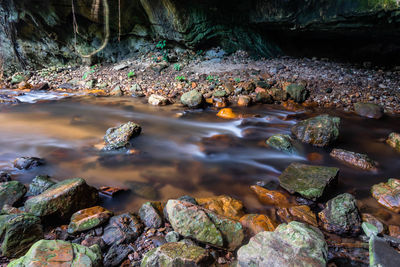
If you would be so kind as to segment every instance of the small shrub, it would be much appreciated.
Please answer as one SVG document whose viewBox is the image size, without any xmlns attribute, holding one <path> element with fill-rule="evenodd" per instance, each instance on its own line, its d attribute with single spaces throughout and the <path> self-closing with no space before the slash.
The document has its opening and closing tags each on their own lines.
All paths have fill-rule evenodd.
<svg viewBox="0 0 400 267">
<path fill-rule="evenodd" d="M 220 77 L 216 76 L 209 75 L 206 79 L 208 82 L 218 84 L 219 82 L 219 78 Z"/>
<path fill-rule="evenodd" d="M 182 69 L 182 68 L 181 64 L 177 63 L 173 65 L 175 66 L 174 67 L 175 71 L 181 71 Z"/>
<path fill-rule="evenodd" d="M 132 70 L 128 72 L 127 75 L 128 78 L 131 78 L 135 76 L 135 72 Z"/>
<path fill-rule="evenodd" d="M 186 80 L 187 79 L 183 76 L 176 76 L 175 79 L 176 80 L 180 82 L 182 82 Z"/>
</svg>

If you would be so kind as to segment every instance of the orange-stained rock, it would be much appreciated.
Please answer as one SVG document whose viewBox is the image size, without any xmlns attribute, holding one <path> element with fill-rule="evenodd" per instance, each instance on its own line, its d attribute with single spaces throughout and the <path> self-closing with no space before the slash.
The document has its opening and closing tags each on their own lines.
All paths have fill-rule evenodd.
<svg viewBox="0 0 400 267">
<path fill-rule="evenodd" d="M 262 214 L 247 214 L 240 218 L 240 222 L 245 229 L 248 235 L 251 237 L 261 232 L 266 231 L 274 231 L 278 224 L 267 216 Z"/>
<path fill-rule="evenodd" d="M 304 108 L 301 104 L 296 103 L 292 100 L 289 100 L 282 103 L 282 104 L 285 109 L 291 111 L 301 111 L 305 110 L 305 106 Z"/>
<path fill-rule="evenodd" d="M 283 221 L 288 223 L 292 221 L 298 221 L 307 223 L 313 226 L 318 227 L 318 225 L 315 213 L 311 211 L 311 210 L 308 206 L 304 205 L 299 205 L 301 206 L 295 206 L 288 208 L 282 208 L 278 209 L 277 214 L 281 219 Z"/>
<path fill-rule="evenodd" d="M 213 104 L 213 99 L 212 98 L 208 98 L 205 100 L 207 104 Z"/>
<path fill-rule="evenodd" d="M 197 83 L 196 82 L 192 82 L 191 85 L 192 89 L 195 89 L 197 87 Z"/>
<path fill-rule="evenodd" d="M 400 226 L 394 225 L 389 225 L 389 235 L 396 238 L 400 238 Z"/>
<path fill-rule="evenodd" d="M 31 85 L 28 83 L 24 81 L 20 82 L 18 85 L 18 89 L 21 90 L 27 89 L 31 89 Z"/>
<path fill-rule="evenodd" d="M 227 102 L 225 98 L 214 97 L 213 100 L 213 106 L 217 108 L 225 108 L 227 106 Z"/>
<path fill-rule="evenodd" d="M 237 103 L 239 107 L 240 106 L 244 106 L 246 107 L 250 105 L 251 101 L 251 97 L 247 96 L 240 96 Z"/>
<path fill-rule="evenodd" d="M 235 114 L 231 108 L 223 108 L 225 109 L 221 109 L 217 114 L 218 117 L 225 119 L 235 119 L 239 117 L 237 114 Z"/>
<path fill-rule="evenodd" d="M 243 203 L 240 201 L 225 195 L 220 196 L 205 198 L 197 198 L 196 200 L 199 205 L 205 208 L 215 212 L 220 215 L 224 216 L 231 219 L 238 220 L 244 215 L 243 207 Z"/>
<path fill-rule="evenodd" d="M 96 96 L 106 96 L 108 95 L 106 91 L 101 89 L 87 89 L 89 90 L 85 90 L 86 94 Z"/>
<path fill-rule="evenodd" d="M 114 214 L 105 208 L 98 206 L 93 207 L 81 210 L 73 214 L 71 218 L 71 221 L 68 227 L 68 233 L 72 234 L 78 232 L 89 230 L 98 226 L 106 222 Z"/>
<path fill-rule="evenodd" d="M 294 201 L 290 201 L 289 198 L 282 193 L 278 191 L 270 190 L 267 189 L 257 185 L 254 185 L 250 187 L 252 191 L 254 191 L 257 195 L 260 202 L 266 205 L 272 205 L 282 207 L 287 207 L 295 204 L 295 202 Z"/>
<path fill-rule="evenodd" d="M 319 153 L 315 152 L 314 152 L 307 154 L 307 159 L 312 162 L 317 163 L 319 163 L 323 161 L 323 155 Z"/>
</svg>

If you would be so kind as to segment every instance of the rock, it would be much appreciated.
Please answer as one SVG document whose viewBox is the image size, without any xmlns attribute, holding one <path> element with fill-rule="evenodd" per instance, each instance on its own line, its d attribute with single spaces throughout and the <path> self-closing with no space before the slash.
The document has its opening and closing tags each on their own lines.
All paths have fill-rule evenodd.
<svg viewBox="0 0 400 267">
<path fill-rule="evenodd" d="M 87 185 L 84 179 L 78 178 L 73 178 L 57 183 L 42 193 L 27 200 L 24 206 L 26 211 L 40 217 L 54 216 L 63 219 L 69 218 L 74 212 L 94 205 L 98 200 L 98 193 L 96 189 Z"/>
<path fill-rule="evenodd" d="M 44 159 L 39 158 L 35 157 L 20 157 L 22 158 L 17 158 L 13 163 L 15 168 L 22 170 L 25 169 L 25 170 L 40 166 L 45 164 L 45 163 Z"/>
<path fill-rule="evenodd" d="M 371 103 L 363 103 L 359 102 L 354 104 L 354 109 L 357 114 L 364 117 L 376 119 L 380 119 L 383 115 L 383 109 L 379 105 Z"/>
<path fill-rule="evenodd" d="M 305 101 L 308 97 L 309 96 L 309 92 L 305 87 L 304 85 L 298 84 L 290 84 L 286 86 L 285 85 L 284 89 L 287 93 L 289 96 L 289 98 L 293 100 L 297 103 L 301 103 Z"/>
<path fill-rule="evenodd" d="M 129 88 L 128 92 L 133 96 L 137 97 L 141 97 L 145 96 L 141 87 L 139 84 L 136 83 L 134 84 Z"/>
<path fill-rule="evenodd" d="M 288 223 L 292 221 L 298 221 L 306 223 L 311 225 L 315 227 L 318 227 L 316 216 L 307 205 L 301 205 L 299 206 L 295 206 L 287 208 L 280 208 L 277 210 L 277 214 L 280 218 L 283 221 Z"/>
<path fill-rule="evenodd" d="M 274 101 L 283 102 L 281 101 L 286 101 L 288 100 L 288 96 L 287 92 L 278 88 L 271 88 L 269 91 L 269 93 L 272 97 Z"/>
<path fill-rule="evenodd" d="M 120 97 L 124 94 L 123 93 L 120 86 L 116 86 L 115 88 L 110 91 L 110 95 L 113 96 Z"/>
<path fill-rule="evenodd" d="M 180 236 L 179 233 L 178 233 L 174 231 L 170 231 L 172 232 L 168 232 L 165 236 L 165 240 L 168 242 L 178 242 L 180 240 Z"/>
<path fill-rule="evenodd" d="M 49 90 L 50 88 L 49 84 L 46 82 L 42 83 L 40 83 L 32 86 L 31 89 L 31 90 L 36 91 Z"/>
<path fill-rule="evenodd" d="M 214 91 L 212 95 L 214 96 L 212 97 L 226 97 L 228 95 L 226 91 L 224 90 L 216 90 L 218 91 Z"/>
<path fill-rule="evenodd" d="M 17 202 L 24 196 L 27 191 L 27 190 L 23 184 L 17 181 L 9 181 L 11 182 L 6 182 L 0 183 L 0 209 L 5 205 L 13 205 Z"/>
<path fill-rule="evenodd" d="M 399 240 L 400 236 L 400 226 L 396 225 L 389 225 L 388 229 L 389 231 L 389 235 L 392 237 L 398 238 Z"/>
<path fill-rule="evenodd" d="M 386 141 L 389 145 L 399 152 L 400 152 L 400 134 L 398 133 L 392 132 L 394 133 L 391 133 Z"/>
<path fill-rule="evenodd" d="M 141 126 L 132 122 L 128 122 L 117 127 L 110 128 L 106 131 L 106 135 L 104 136 L 104 140 L 106 144 L 106 146 L 102 149 L 107 150 L 112 150 L 126 147 L 129 143 L 129 140 L 137 136 L 141 133 Z"/>
<path fill-rule="evenodd" d="M 145 202 L 141 207 L 139 211 L 139 215 L 142 221 L 145 225 L 147 227 L 157 229 L 161 227 L 163 223 L 163 219 L 161 215 L 162 213 L 163 208 L 161 204 L 162 203 L 150 202 Z"/>
<path fill-rule="evenodd" d="M 318 214 L 319 217 L 322 222 L 323 228 L 327 231 L 335 233 L 339 235 L 352 235 L 354 236 L 359 234 L 361 230 L 361 219 L 356 203 L 355 198 L 350 194 L 344 193 L 330 200 L 326 204 L 326 208 Z"/>
<path fill-rule="evenodd" d="M 289 199 L 282 193 L 278 191 L 273 190 L 269 190 L 258 185 L 254 185 L 250 187 L 252 191 L 254 191 L 257 195 L 257 196 L 261 203 L 262 203 L 266 205 L 270 205 L 282 207 L 283 206 L 289 206 L 291 203 Z"/>
<path fill-rule="evenodd" d="M 225 195 L 221 195 L 221 196 L 205 198 L 197 198 L 196 201 L 199 205 L 220 215 L 234 220 L 239 220 L 244 214 L 243 208 L 243 204 L 241 201 L 237 200 Z"/>
<path fill-rule="evenodd" d="M 129 67 L 131 65 L 127 63 L 122 63 L 120 64 L 119 64 L 113 67 L 113 70 L 118 71 L 123 70 Z"/>
<path fill-rule="evenodd" d="M 13 267 L 22 267 L 45 266 L 91 266 L 93 267 L 102 265 L 102 258 L 100 249 L 98 245 L 95 245 L 89 248 L 81 245 L 59 240 L 40 240 L 34 244 L 24 256 L 11 262 L 8 266 Z"/>
<path fill-rule="evenodd" d="M 220 110 L 217 114 L 218 117 L 225 119 L 237 119 L 239 117 L 236 113 L 235 114 L 231 108 L 224 108 Z"/>
<path fill-rule="evenodd" d="M 375 171 L 377 170 L 377 166 L 376 162 L 375 162 L 368 157 L 368 155 L 349 151 L 341 149 L 333 149 L 330 155 L 334 158 L 347 164 L 364 170 Z"/>
<path fill-rule="evenodd" d="M 84 209 L 77 212 L 72 215 L 68 229 L 68 233 L 72 234 L 92 229 L 97 227 L 108 221 L 108 220 L 113 214 L 112 212 L 99 206 L 95 206 L 90 208 Z"/>
<path fill-rule="evenodd" d="M 292 223 L 279 225 L 274 232 L 263 231 L 259 233 L 250 239 L 249 243 L 239 249 L 237 253 L 238 261 L 238 266 L 242 267 L 253 266 L 269 266 L 273 267 L 286 266 L 326 266 L 327 260 L 328 248 L 323 235 L 319 229 L 299 222 L 290 222 Z"/>
<path fill-rule="evenodd" d="M 247 214 L 240 218 L 240 222 L 248 235 L 249 236 L 251 237 L 263 231 L 274 231 L 277 226 L 277 223 L 275 222 L 267 216 L 262 214 Z"/>
<path fill-rule="evenodd" d="M 198 204 L 195 198 L 191 197 L 192 196 L 184 195 L 186 196 L 182 196 L 178 198 L 179 199 L 177 200 L 184 201 L 194 204 L 194 205 L 198 205 Z"/>
<path fill-rule="evenodd" d="M 282 151 L 288 153 L 295 153 L 295 149 L 293 146 L 292 142 L 293 142 L 292 138 L 288 135 L 281 134 L 277 134 L 268 138 L 266 142 L 267 145 L 277 150 Z"/>
<path fill-rule="evenodd" d="M 272 99 L 271 95 L 266 92 L 258 92 L 256 96 L 256 102 L 266 104 L 271 104 L 273 103 L 273 99 Z"/>
<path fill-rule="evenodd" d="M 114 244 L 110 248 L 105 255 L 103 262 L 104 267 L 107 267 L 120 266 L 121 262 L 126 258 L 131 251 L 131 249 L 129 245 L 123 244 L 118 245 Z"/>
<path fill-rule="evenodd" d="M 159 95 L 153 94 L 149 97 L 148 102 L 150 104 L 156 106 L 160 106 L 167 105 L 169 101 L 168 100 L 166 97 Z"/>
<path fill-rule="evenodd" d="M 188 92 L 183 94 L 180 99 L 182 104 L 191 108 L 196 108 L 202 106 L 204 100 L 203 96 L 199 91 L 195 90 L 192 90 Z"/>
<path fill-rule="evenodd" d="M 169 64 L 167 62 L 163 61 L 162 61 L 158 63 L 155 63 L 151 65 L 150 66 L 151 69 L 156 72 L 161 73 L 161 71 L 167 68 L 168 68 Z"/>
<path fill-rule="evenodd" d="M 247 82 L 243 82 L 242 85 L 243 89 L 248 92 L 253 92 L 256 88 L 256 84 L 253 82 L 249 81 Z"/>
<path fill-rule="evenodd" d="M 289 165 L 279 177 L 280 185 L 291 193 L 299 193 L 303 197 L 307 199 L 315 200 L 321 197 L 330 185 L 337 183 L 337 179 L 339 171 L 338 168 L 310 165 L 303 164 L 297 163 L 293 163 Z"/>
<path fill-rule="evenodd" d="M 398 179 L 389 179 L 387 183 L 380 183 L 373 186 L 372 187 L 371 191 L 372 195 L 378 202 L 378 203 L 387 208 L 397 213 L 400 213 L 400 180 Z"/>
<path fill-rule="evenodd" d="M 319 116 L 304 120 L 299 122 L 291 128 L 292 133 L 300 140 L 305 143 L 308 143 L 317 146 L 327 146 L 331 144 L 338 139 L 339 133 L 340 118 L 336 117 L 332 117 L 328 115 L 321 115 Z"/>
<path fill-rule="evenodd" d="M 56 184 L 56 182 L 50 179 L 50 177 L 46 175 L 37 175 L 32 181 L 29 186 L 28 193 L 27 191 L 27 196 L 34 196 L 38 195 L 42 193 L 46 190 L 52 186 Z"/>
<path fill-rule="evenodd" d="M 11 79 L 11 84 L 18 84 L 28 79 L 26 78 L 28 77 L 23 76 L 25 75 L 18 74 L 14 74 Z"/>
<path fill-rule="evenodd" d="M 175 242 L 171 243 L 167 243 L 157 248 L 153 249 L 146 253 L 142 260 L 141 265 L 143 267 L 156 267 L 160 266 L 167 267 L 190 266 L 197 267 L 204 267 L 209 266 L 213 263 L 213 259 L 206 250 L 198 246 L 194 245 L 189 245 L 182 242 Z"/>
<path fill-rule="evenodd" d="M 132 192 L 132 193 L 145 199 L 157 199 L 158 197 L 158 193 L 154 186 L 148 183 L 132 181 L 127 181 L 126 184 Z"/>
<path fill-rule="evenodd" d="M 174 230 L 186 238 L 192 238 L 200 242 L 207 243 L 219 247 L 224 247 L 224 246 L 230 250 L 233 250 L 240 246 L 244 236 L 242 225 L 240 223 L 216 214 L 213 212 L 187 202 L 176 200 L 169 200 L 165 208 L 170 223 Z"/>
<path fill-rule="evenodd" d="M 400 266 L 400 253 L 398 252 L 387 243 L 383 239 L 376 236 L 371 236 L 369 243 L 370 265 L 368 266 L 375 267 L 396 267 Z"/>
<path fill-rule="evenodd" d="M 107 245 L 120 244 L 124 244 L 134 242 L 137 238 L 143 231 L 143 226 L 138 218 L 134 215 L 129 213 L 125 213 L 111 218 L 108 224 L 104 229 L 104 233 L 102 237 L 104 241 Z"/>
<path fill-rule="evenodd" d="M 0 242 L 1 246 L 0 250 L 2 255 L 6 257 L 13 258 L 18 257 L 22 255 L 37 241 L 43 238 L 43 232 L 41 224 L 40 218 L 30 214 L 23 213 L 19 214 L 0 215 Z"/>
<path fill-rule="evenodd" d="M 363 222 L 361 226 L 363 230 L 366 235 L 366 236 L 370 238 L 372 235 L 376 236 L 380 233 L 378 233 L 378 229 L 373 225 L 369 223 L 365 222 Z"/>
<path fill-rule="evenodd" d="M 374 226 L 377 230 L 379 234 L 384 234 L 387 230 L 387 226 L 380 220 L 372 215 L 367 213 L 363 213 L 361 216 L 362 217 L 362 221 L 370 224 Z"/>
<path fill-rule="evenodd" d="M 7 182 L 11 181 L 11 175 L 9 173 L 2 171 L 0 171 L 0 183 Z"/>
<path fill-rule="evenodd" d="M 237 102 L 238 106 L 245 107 L 249 106 L 251 103 L 251 97 L 247 96 L 239 96 L 239 97 Z"/>
</svg>

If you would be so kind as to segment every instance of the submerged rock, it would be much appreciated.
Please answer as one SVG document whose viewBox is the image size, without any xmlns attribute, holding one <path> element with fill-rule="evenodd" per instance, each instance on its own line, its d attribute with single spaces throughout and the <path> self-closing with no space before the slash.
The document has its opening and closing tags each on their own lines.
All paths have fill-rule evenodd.
<svg viewBox="0 0 400 267">
<path fill-rule="evenodd" d="M 399 152 L 400 152 L 400 134 L 398 133 L 392 132 L 394 133 L 391 133 L 386 141 L 389 145 Z"/>
<path fill-rule="evenodd" d="M 267 216 L 262 214 L 247 214 L 240 218 L 240 222 L 246 231 L 247 235 L 251 237 L 261 232 L 266 231 L 274 231 L 278 224 Z"/>
<path fill-rule="evenodd" d="M 26 254 L 25 256 L 11 262 L 8 266 L 12 267 L 43 266 L 86 266 L 90 267 L 101 266 L 102 262 L 102 258 L 100 249 L 98 245 L 88 247 L 60 240 L 40 240 L 33 245 Z"/>
<path fill-rule="evenodd" d="M 192 90 L 188 92 L 183 94 L 180 99 L 182 104 L 191 108 L 195 108 L 199 107 L 203 104 L 204 100 L 203 96 L 199 91 L 195 90 Z"/>
<path fill-rule="evenodd" d="M 330 167 L 319 166 L 296 163 L 293 163 L 289 165 L 279 177 L 280 185 L 291 193 L 299 193 L 303 197 L 308 199 L 315 200 L 321 197 L 329 186 L 337 182 L 339 170 L 338 168 Z"/>
<path fill-rule="evenodd" d="M 339 133 L 340 118 L 336 117 L 332 117 L 328 115 L 321 115 L 319 116 L 304 120 L 299 122 L 291 128 L 292 133 L 300 140 L 305 143 L 311 144 L 315 146 L 321 146 L 319 147 L 327 146 L 331 144 L 338 139 Z"/>
<path fill-rule="evenodd" d="M 149 104 L 156 106 L 160 106 L 167 105 L 168 103 L 168 99 L 165 97 L 161 95 L 152 94 L 149 98 L 148 101 Z"/>
<path fill-rule="evenodd" d="M 372 195 L 378 202 L 378 203 L 387 208 L 397 213 L 400 213 L 400 180 L 398 179 L 389 179 L 387 183 L 380 183 L 373 186 L 372 187 L 371 191 Z"/>
<path fill-rule="evenodd" d="M 165 244 L 146 253 L 141 263 L 141 267 L 156 267 L 160 266 L 167 267 L 189 266 L 198 267 L 205 267 L 210 266 L 213 262 L 212 258 L 206 250 L 198 246 L 194 245 L 186 244 L 182 242 L 174 242 Z"/>
<path fill-rule="evenodd" d="M 237 253 L 238 257 L 238 266 L 244 267 L 253 266 L 269 266 L 273 267 L 292 266 L 326 266 L 328 250 L 327 245 L 325 241 L 324 236 L 319 229 L 299 222 L 290 222 L 292 223 L 279 225 L 274 232 L 263 231 L 251 238 L 249 243 L 239 249 Z"/>
<path fill-rule="evenodd" d="M 113 214 L 112 212 L 99 206 L 95 206 L 90 208 L 84 209 L 77 212 L 72 215 L 68 229 L 68 233 L 73 234 L 75 233 L 92 229 L 108 221 L 108 220 Z"/>
<path fill-rule="evenodd" d="M 326 208 L 318 214 L 321 221 L 325 230 L 341 235 L 356 235 L 360 233 L 361 229 L 361 219 L 356 203 L 355 198 L 351 194 L 345 193 L 330 200 L 326 203 Z"/>
<path fill-rule="evenodd" d="M 297 103 L 301 103 L 305 101 L 308 97 L 309 96 L 309 92 L 305 87 L 304 85 L 300 84 L 290 84 L 286 86 L 285 86 L 284 90 L 286 91 L 289 96 L 289 98 L 293 100 Z"/>
<path fill-rule="evenodd" d="M 50 179 L 50 177 L 46 175 L 37 175 L 32 181 L 29 186 L 28 193 L 27 191 L 27 196 L 34 196 L 38 195 L 42 193 L 46 190 L 52 186 L 56 184 L 56 182 Z"/>
<path fill-rule="evenodd" d="M 357 114 L 361 116 L 369 118 L 380 119 L 383 115 L 383 108 L 376 104 L 372 103 L 365 103 L 359 102 L 354 104 L 354 109 Z"/>
<path fill-rule="evenodd" d="M 225 119 L 237 119 L 239 117 L 236 113 L 235 114 L 231 108 L 224 108 L 220 110 L 217 114 L 218 117 Z"/>
<path fill-rule="evenodd" d="M 73 178 L 57 183 L 45 191 L 41 194 L 29 199 L 25 202 L 25 210 L 28 212 L 40 217 L 53 216 L 63 219 L 69 218 L 74 212 L 95 205 L 98 199 L 98 193 L 96 189 L 88 185 L 84 179 L 78 178 Z"/>
<path fill-rule="evenodd" d="M 277 134 L 268 138 L 266 142 L 267 145 L 277 150 L 282 151 L 288 153 L 293 153 L 296 151 L 295 150 L 292 143 L 293 142 L 292 138 L 288 135 L 281 134 Z"/>
<path fill-rule="evenodd" d="M 26 187 L 21 183 L 17 181 L 9 181 L 11 182 L 6 182 L 0 183 L 0 210 L 4 205 L 8 205 L 12 206 L 17 202 L 24 196 L 27 191 Z"/>
<path fill-rule="evenodd" d="M 104 140 L 106 144 L 106 146 L 102 149 L 107 150 L 112 150 L 126 147 L 129 143 L 130 139 L 137 136 L 141 133 L 141 126 L 132 122 L 127 122 L 129 123 L 122 124 L 118 127 L 110 128 L 106 131 L 106 135 L 104 136 Z"/>
<path fill-rule="evenodd" d="M 141 207 L 139 211 L 139 215 L 146 227 L 153 228 L 157 229 L 161 227 L 163 223 L 163 219 L 161 215 L 162 215 L 163 205 L 159 202 L 145 202 Z"/>
<path fill-rule="evenodd" d="M 341 149 L 333 149 L 330 155 L 334 158 L 355 167 L 365 170 L 375 171 L 377 170 L 377 166 L 376 162 L 375 162 L 368 157 L 368 155 L 349 151 Z"/>
<path fill-rule="evenodd" d="M 40 158 L 34 157 L 22 157 L 15 159 L 13 163 L 15 168 L 22 170 L 25 169 L 25 170 L 40 166 L 45 164 L 45 160 Z"/>
<path fill-rule="evenodd" d="M 132 193 L 145 199 L 157 199 L 158 197 L 158 193 L 154 186 L 148 183 L 142 182 L 132 181 L 128 181 L 124 184 L 126 184 L 128 188 L 132 191 Z"/>
<path fill-rule="evenodd" d="M 383 239 L 379 237 L 372 235 L 369 242 L 370 265 L 370 267 L 396 267 L 400 266 L 400 253 L 393 248 Z"/>
<path fill-rule="evenodd" d="M 1 248 L 0 246 L 1 255 L 6 257 L 13 258 L 18 257 L 22 255 L 30 248 L 32 244 L 39 240 L 43 238 L 43 232 L 40 218 L 30 214 L 22 213 L 20 214 L 0 215 L 0 240 Z"/>
<path fill-rule="evenodd" d="M 129 213 L 125 213 L 111 218 L 108 224 L 104 229 L 104 233 L 102 238 L 107 245 L 120 244 L 134 242 L 138 236 L 143 232 L 143 226 L 138 218 L 134 215 Z"/>
<path fill-rule="evenodd" d="M 226 217 L 231 219 L 238 220 L 244 215 L 243 204 L 240 200 L 235 199 L 225 195 L 221 195 L 221 196 L 205 198 L 197 198 L 196 201 L 199 205 L 218 214 Z"/>
</svg>

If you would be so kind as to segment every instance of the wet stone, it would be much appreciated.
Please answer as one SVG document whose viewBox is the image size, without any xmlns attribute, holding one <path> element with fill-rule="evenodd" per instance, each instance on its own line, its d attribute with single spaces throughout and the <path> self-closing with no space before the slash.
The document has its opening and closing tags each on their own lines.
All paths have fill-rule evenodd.
<svg viewBox="0 0 400 267">
<path fill-rule="evenodd" d="M 27 190 L 25 186 L 21 183 L 17 181 L 9 181 L 11 182 L 6 182 L 0 183 L 0 210 L 4 205 L 8 205 L 12 206 L 13 205 L 21 199 L 25 194 Z"/>
<path fill-rule="evenodd" d="M 341 149 L 333 149 L 330 155 L 334 158 L 347 164 L 364 170 L 375 171 L 377 170 L 377 166 L 376 162 L 375 162 L 368 157 L 368 155 L 349 151 Z"/>
<path fill-rule="evenodd" d="M 84 209 L 77 212 L 72 215 L 70 223 L 68 227 L 68 233 L 73 234 L 77 232 L 80 232 L 92 229 L 97 227 L 108 221 L 108 220 L 113 214 L 112 212 L 99 206 L 95 206 L 90 208 Z"/>
<path fill-rule="evenodd" d="M 35 157 L 22 157 L 15 159 L 13 163 L 15 168 L 22 170 L 26 170 L 34 168 L 45 164 L 45 163 L 44 159 L 39 158 Z"/>
<path fill-rule="evenodd" d="M 180 240 L 180 236 L 179 233 L 175 232 L 176 231 L 171 231 L 166 234 L 165 239 L 168 242 L 178 242 Z"/>
<path fill-rule="evenodd" d="M 292 143 L 293 142 L 292 138 L 288 135 L 281 134 L 277 134 L 268 138 L 266 142 L 267 145 L 277 150 L 282 151 L 288 153 L 294 153 L 296 152 L 294 147 Z"/>
<path fill-rule="evenodd" d="M 267 216 L 262 214 L 245 214 L 240 220 L 240 222 L 243 226 L 248 236 L 252 237 L 253 236 L 263 231 L 274 231 L 277 226 L 277 223 L 275 222 Z"/>
<path fill-rule="evenodd" d="M 133 242 L 139 237 L 143 230 L 143 226 L 138 218 L 134 215 L 129 213 L 125 213 L 117 216 L 112 217 L 107 225 L 104 229 L 104 233 L 102 237 L 104 241 L 107 245 L 120 244 L 128 243 Z"/>
<path fill-rule="evenodd" d="M 398 179 L 389 179 L 387 183 L 380 183 L 373 186 L 371 190 L 372 195 L 378 202 L 378 203 L 387 208 L 397 213 L 400 213 L 400 180 Z"/>
<path fill-rule="evenodd" d="M 0 171 L 0 183 L 7 182 L 11 181 L 11 175 L 9 173 L 2 171 Z"/>
<path fill-rule="evenodd" d="M 362 217 L 362 221 L 371 224 L 376 227 L 379 234 L 383 234 L 387 230 L 387 226 L 380 220 L 372 215 L 367 213 L 364 213 L 360 216 Z"/>
<path fill-rule="evenodd" d="M 270 94 L 266 92 L 258 92 L 256 96 L 256 102 L 266 104 L 272 104 L 273 102 L 273 100 Z"/>
<path fill-rule="evenodd" d="M 235 114 L 231 108 L 224 108 L 220 110 L 217 114 L 218 117 L 225 119 L 237 119 L 239 117 L 236 113 Z"/>
<path fill-rule="evenodd" d="M 293 163 L 289 165 L 279 177 L 280 185 L 291 193 L 298 193 L 303 197 L 307 199 L 315 200 L 321 197 L 327 189 L 327 187 L 337 182 L 339 170 L 338 168 L 310 165 L 303 164 L 297 163 Z"/>
<path fill-rule="evenodd" d="M 280 218 L 283 221 L 288 223 L 292 221 L 297 221 L 306 223 L 311 225 L 315 227 L 318 227 L 318 225 L 315 213 L 307 206 L 305 205 L 301 205 L 299 206 L 295 206 L 287 208 L 281 208 L 277 210 L 277 214 Z"/>
<path fill-rule="evenodd" d="M 238 220 L 244 215 L 243 207 L 243 203 L 239 200 L 237 200 L 226 195 L 221 195 L 221 196 L 205 198 L 197 198 L 196 201 L 199 205 L 218 214 L 226 217 L 231 219 Z"/>
<path fill-rule="evenodd" d="M 386 141 L 387 143 L 397 151 L 400 152 L 400 134 L 398 133 L 392 132 L 394 133 L 391 133 Z"/>
<path fill-rule="evenodd" d="M 37 175 L 32 181 L 29 186 L 28 193 L 27 191 L 27 196 L 34 196 L 38 195 L 42 193 L 46 190 L 52 186 L 56 184 L 56 182 L 50 179 L 50 177 L 46 175 Z"/>
<path fill-rule="evenodd" d="M 105 267 L 119 266 L 122 261 L 126 258 L 131 251 L 131 249 L 129 245 L 124 244 L 116 245 L 116 244 L 111 246 L 107 252 L 104 257 L 103 263 Z"/>
<path fill-rule="evenodd" d="M 183 94 L 180 99 L 182 104 L 189 107 L 190 108 L 195 108 L 199 107 L 203 104 L 204 100 L 203 96 L 199 91 L 195 90 L 192 90 L 188 92 Z"/>
<path fill-rule="evenodd" d="M 369 243 L 370 263 L 370 267 L 396 267 L 400 266 L 400 253 L 393 248 L 383 239 L 376 236 L 371 236 Z"/>
<path fill-rule="evenodd" d="M 106 135 L 104 136 L 104 140 L 106 144 L 106 146 L 102 149 L 107 150 L 111 150 L 123 148 L 127 146 L 128 146 L 130 139 L 135 137 L 139 135 L 141 132 L 141 128 L 139 125 L 132 122 L 127 122 L 129 123 L 122 124 L 118 127 L 110 128 L 106 131 Z"/>
<path fill-rule="evenodd" d="M 161 227 L 163 223 L 163 219 L 161 215 L 162 213 L 163 208 L 161 203 L 151 202 L 145 202 L 141 207 L 139 211 L 139 215 L 141 220 L 142 220 L 146 227 L 153 228 L 157 229 Z"/>
<path fill-rule="evenodd" d="M 278 191 L 273 190 L 269 190 L 260 186 L 256 185 L 254 185 L 249 188 L 254 192 L 255 192 L 260 202 L 266 205 L 270 205 L 283 207 L 291 205 L 293 202 L 286 196 L 282 193 Z"/>
<path fill-rule="evenodd" d="M 293 100 L 297 103 L 301 103 L 305 101 L 308 97 L 309 96 L 309 92 L 305 87 L 304 85 L 300 84 L 290 84 L 286 86 L 285 86 L 284 90 L 286 91 L 289 96 L 289 98 Z"/>
<path fill-rule="evenodd" d="M 149 97 L 148 102 L 150 104 L 156 106 L 162 106 L 167 105 L 169 101 L 168 100 L 166 97 L 159 95 L 153 94 Z"/>
<path fill-rule="evenodd" d="M 379 105 L 372 103 L 365 103 L 359 102 L 354 104 L 354 109 L 356 113 L 357 114 L 363 117 L 371 118 L 376 119 L 380 119 L 383 115 L 383 109 Z"/>
</svg>

